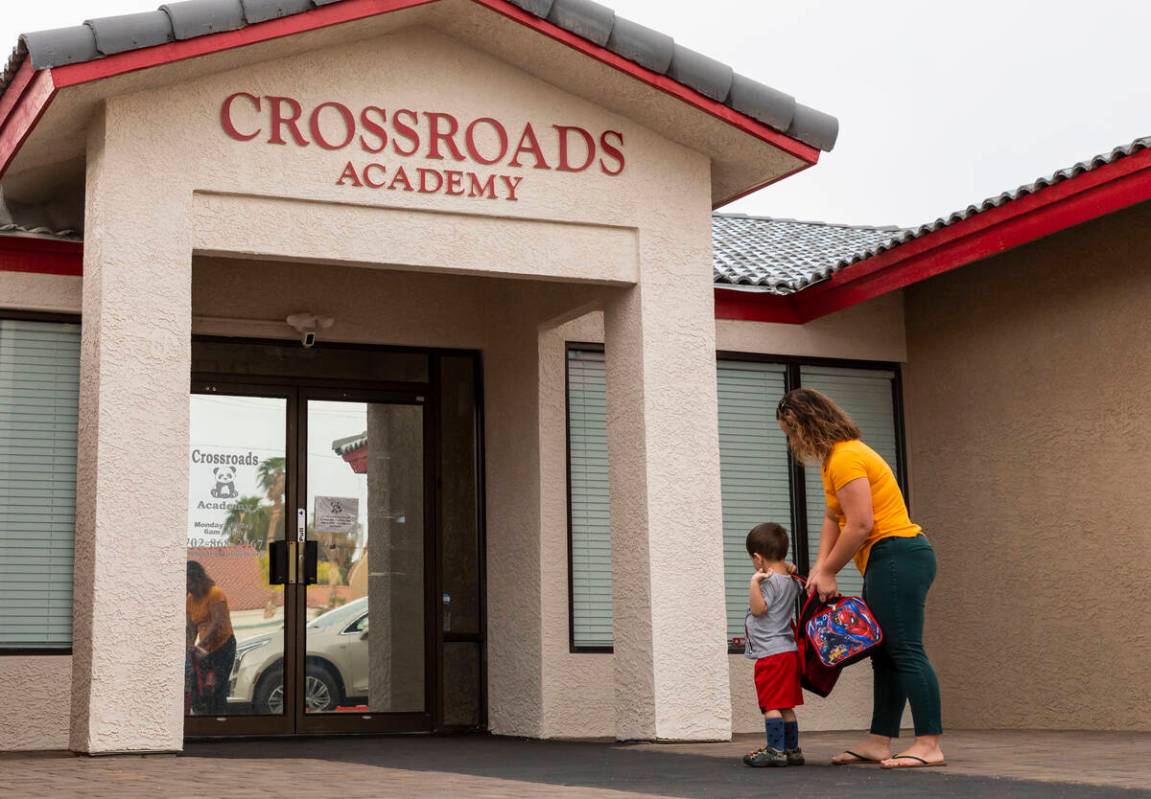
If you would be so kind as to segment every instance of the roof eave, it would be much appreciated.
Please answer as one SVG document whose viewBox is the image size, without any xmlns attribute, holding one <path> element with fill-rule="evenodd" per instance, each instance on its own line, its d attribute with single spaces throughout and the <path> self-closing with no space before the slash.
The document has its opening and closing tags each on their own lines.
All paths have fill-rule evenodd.
<svg viewBox="0 0 1151 799">
<path fill-rule="evenodd" d="M 552 21 L 552 17 L 603 7 L 580 0 L 471 0 L 542 33 L 678 99 L 798 159 L 798 167 L 715 203 L 717 207 L 817 163 L 821 149 L 831 150 L 839 133 L 836 118 L 797 103 L 792 98 L 734 73 L 731 69 L 671 42 L 672 56 L 664 75 L 612 51 L 638 47 L 636 42 L 621 44 L 609 38 L 606 47 L 581 35 L 596 36 L 595 30 L 573 32 Z M 0 177 L 4 173 L 57 94 L 70 87 L 196 57 L 440 1 L 436 0 L 332 0 L 306 11 L 184 39 L 173 29 L 174 40 L 38 69 L 29 55 L 14 73 L 10 64 L 7 74 L 13 77 L 0 96 Z M 675 80 L 677 58 L 697 65 L 682 76 L 696 87 Z M 727 70 L 729 82 L 709 87 L 707 77 L 719 67 Z M 625 20 L 616 20 L 612 14 L 613 27 L 626 31 L 654 33 Z M 784 97 L 789 103 L 786 115 L 767 101 Z M 783 133 L 749 114 L 769 117 L 787 130 Z M 550 12 L 546 18 L 526 11 L 526 7 Z M 30 96 L 27 90 L 34 83 L 44 89 Z M 86 24 L 96 36 L 95 20 Z M 166 7 L 155 13 L 171 14 Z"/>
<path fill-rule="evenodd" d="M 827 279 L 792 295 L 753 294 L 716 286 L 716 318 L 803 324 L 1018 247 L 1151 199 L 1151 149 L 1144 149 L 1052 184 L 908 240 L 839 269 Z"/>
</svg>

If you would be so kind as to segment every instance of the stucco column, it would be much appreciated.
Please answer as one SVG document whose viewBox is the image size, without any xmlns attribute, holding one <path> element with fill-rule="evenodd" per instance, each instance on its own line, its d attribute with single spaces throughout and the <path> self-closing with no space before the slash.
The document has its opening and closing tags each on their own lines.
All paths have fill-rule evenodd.
<svg viewBox="0 0 1151 799">
<path fill-rule="evenodd" d="M 709 260 L 670 248 L 651 254 L 641 286 L 621 292 L 605 308 L 609 457 L 612 532 L 616 733 L 618 739 L 727 740 L 732 732 L 725 626 L 723 558 L 716 400 L 715 338 Z"/>
<path fill-rule="evenodd" d="M 184 628 L 191 305 L 191 257 L 187 209 L 190 194 L 179 187 L 180 166 L 139 147 L 136 137 L 149 135 L 145 117 L 118 112 L 115 100 L 93 122 L 88 141 L 76 534 L 71 749 L 88 753 L 180 750 L 183 736 Z"/>
<path fill-rule="evenodd" d="M 542 729 L 542 653 L 538 417 L 538 331 L 535 323 L 512 314 L 510 305 L 501 303 L 494 312 L 489 344 L 484 353 L 486 493 L 487 534 L 488 670 L 489 727 L 495 734 L 539 737 Z"/>
<path fill-rule="evenodd" d="M 370 404 L 368 410 L 369 471 L 368 476 L 370 506 L 368 510 L 369 614 L 370 709 L 376 712 L 422 712 L 425 708 L 424 573 L 424 485 L 422 408 L 402 405 Z"/>
</svg>

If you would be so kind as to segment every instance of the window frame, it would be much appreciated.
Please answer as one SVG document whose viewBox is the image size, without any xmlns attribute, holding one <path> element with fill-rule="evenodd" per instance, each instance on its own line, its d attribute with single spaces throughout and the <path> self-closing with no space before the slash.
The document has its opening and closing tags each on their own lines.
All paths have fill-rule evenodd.
<svg viewBox="0 0 1151 799">
<path fill-rule="evenodd" d="M 717 370 L 721 361 L 740 361 L 780 365 L 785 368 L 785 392 L 802 386 L 802 367 L 825 367 L 893 372 L 892 393 L 896 447 L 895 474 L 910 512 L 911 502 L 908 480 L 906 432 L 904 412 L 902 366 L 900 362 L 769 354 L 717 350 L 715 357 Z M 571 498 L 571 433 L 569 360 L 571 351 L 605 352 L 604 343 L 565 341 L 564 357 L 565 456 L 567 533 L 568 621 L 569 652 L 573 654 L 601 654 L 614 652 L 614 646 L 578 646 L 575 641 L 572 503 Z M 791 502 L 791 531 L 795 561 L 801 574 L 806 575 L 810 568 L 804 465 L 788 450 L 789 490 Z M 743 654 L 743 648 L 732 646 L 728 641 L 728 654 Z"/>
<path fill-rule="evenodd" d="M 601 343 L 566 341 L 564 349 L 564 383 L 565 473 L 567 546 L 568 630 L 569 654 L 606 654 L 614 652 L 614 645 L 577 645 L 575 638 L 574 555 L 572 491 L 571 428 L 570 385 L 570 355 L 574 351 L 605 353 L 605 346 Z"/>
<path fill-rule="evenodd" d="M 82 316 L 76 313 L 28 311 L 0 308 L 0 320 L 5 320 L 82 325 Z M 73 623 L 73 643 L 67 647 L 0 647 L 0 658 L 13 657 L 72 656 L 75 642 L 75 598 L 73 597 L 72 619 Z M 73 523 L 74 547 L 75 545 L 75 517 Z M 73 571 L 73 582 L 75 579 L 75 565 Z"/>
<path fill-rule="evenodd" d="M 717 351 L 717 361 L 745 361 L 777 364 L 785 367 L 785 392 L 802 387 L 801 367 L 823 367 L 893 372 L 892 393 L 897 462 L 892 466 L 910 513 L 911 505 L 907 476 L 906 434 L 904 415 L 902 365 L 897 362 L 783 355 L 770 355 L 741 352 Z M 808 549 L 809 537 L 805 483 L 805 467 L 789 450 L 791 505 L 791 528 L 795 561 L 801 575 L 806 575 L 810 568 Z"/>
</svg>

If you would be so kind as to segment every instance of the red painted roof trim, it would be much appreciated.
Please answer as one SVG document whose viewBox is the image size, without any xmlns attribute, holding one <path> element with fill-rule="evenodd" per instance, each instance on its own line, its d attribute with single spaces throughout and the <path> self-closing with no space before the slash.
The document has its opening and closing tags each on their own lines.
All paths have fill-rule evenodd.
<svg viewBox="0 0 1151 799">
<path fill-rule="evenodd" d="M 218 33 L 122 53 L 86 62 L 54 68 L 57 87 L 63 88 L 214 53 L 359 20 L 382 14 L 432 3 L 437 0 L 346 0 L 342 2 L 285 17 L 254 24 L 238 30 Z"/>
<path fill-rule="evenodd" d="M 800 324 L 798 312 L 791 301 L 791 297 L 767 294 L 762 292 L 716 287 L 714 291 L 715 295 L 715 315 L 717 319 L 787 324 Z"/>
<path fill-rule="evenodd" d="M 21 65 L 16 77 L 0 98 L 0 174 L 4 173 L 36 123 L 43 115 L 59 90 L 73 86 L 249 45 L 367 18 L 381 14 L 428 4 L 438 0 L 344 0 L 346 1 L 290 16 L 251 25 L 244 28 L 112 55 L 87 62 L 50 68 L 34 72 L 28 59 Z"/>
<path fill-rule="evenodd" d="M 51 70 L 45 70 L 32 74 L 29 69 L 29 80 L 24 82 L 19 86 L 15 83 L 9 87 L 9 92 L 19 89 L 21 94 L 9 105 L 5 102 L 6 110 L 0 122 L 0 177 L 4 174 L 12 159 L 26 140 L 49 106 L 57 92 Z M 2 99 L 7 101 L 7 91 Z"/>
<path fill-rule="evenodd" d="M 805 162 L 808 167 L 817 163 L 820 153 L 818 149 L 790 137 L 694 90 L 668 77 L 652 71 L 545 20 L 537 17 L 504 0 L 472 0 L 622 72 L 638 79 L 734 126 L 744 132 L 768 143 Z M 722 201 L 731 202 L 735 197 Z"/>
<path fill-rule="evenodd" d="M 0 235 L 0 271 L 75 276 L 83 275 L 83 246 L 81 242 L 76 242 L 11 235 Z"/>
<path fill-rule="evenodd" d="M 0 128 L 6 123 L 13 110 L 29 84 L 32 80 L 34 72 L 30 59 L 26 57 L 0 98 Z"/>
<path fill-rule="evenodd" d="M 12 159 L 59 90 L 85 83 L 362 19 L 394 11 L 421 6 L 438 0 L 346 0 L 302 13 L 229 31 L 122 53 L 87 62 L 56 67 L 33 73 L 29 59 L 25 60 L 12 83 L 0 98 L 0 176 L 5 172 Z M 794 156 L 810 166 L 818 161 L 819 150 L 778 132 L 665 76 L 659 75 L 543 20 L 536 18 L 503 0 L 474 0 L 483 5 L 678 98 Z M 51 91 L 30 94 L 25 87 L 42 80 L 54 87 Z M 21 122 L 10 131 L 7 116 L 15 116 Z"/>
<path fill-rule="evenodd" d="M 782 297 L 716 288 L 717 318 L 788 322 L 802 324 L 952 270 L 1007 251 L 1083 223 L 1151 199 L 1151 150 L 1144 150 L 934 231 L 838 271 L 828 280 L 792 295 Z M 738 301 L 725 295 L 740 295 Z"/>
</svg>

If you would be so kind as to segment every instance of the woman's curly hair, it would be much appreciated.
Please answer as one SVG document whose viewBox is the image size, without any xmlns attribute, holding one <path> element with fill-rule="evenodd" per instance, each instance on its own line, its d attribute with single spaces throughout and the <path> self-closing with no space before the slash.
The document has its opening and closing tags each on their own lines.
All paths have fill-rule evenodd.
<svg viewBox="0 0 1151 799">
<path fill-rule="evenodd" d="M 796 456 L 805 461 L 821 463 L 829 456 L 835 444 L 860 438 L 861 431 L 849 415 L 832 400 L 821 392 L 812 389 L 800 388 L 791 391 L 784 395 L 777 407 L 776 418 L 782 425 L 788 435 L 789 443 Z"/>
</svg>

